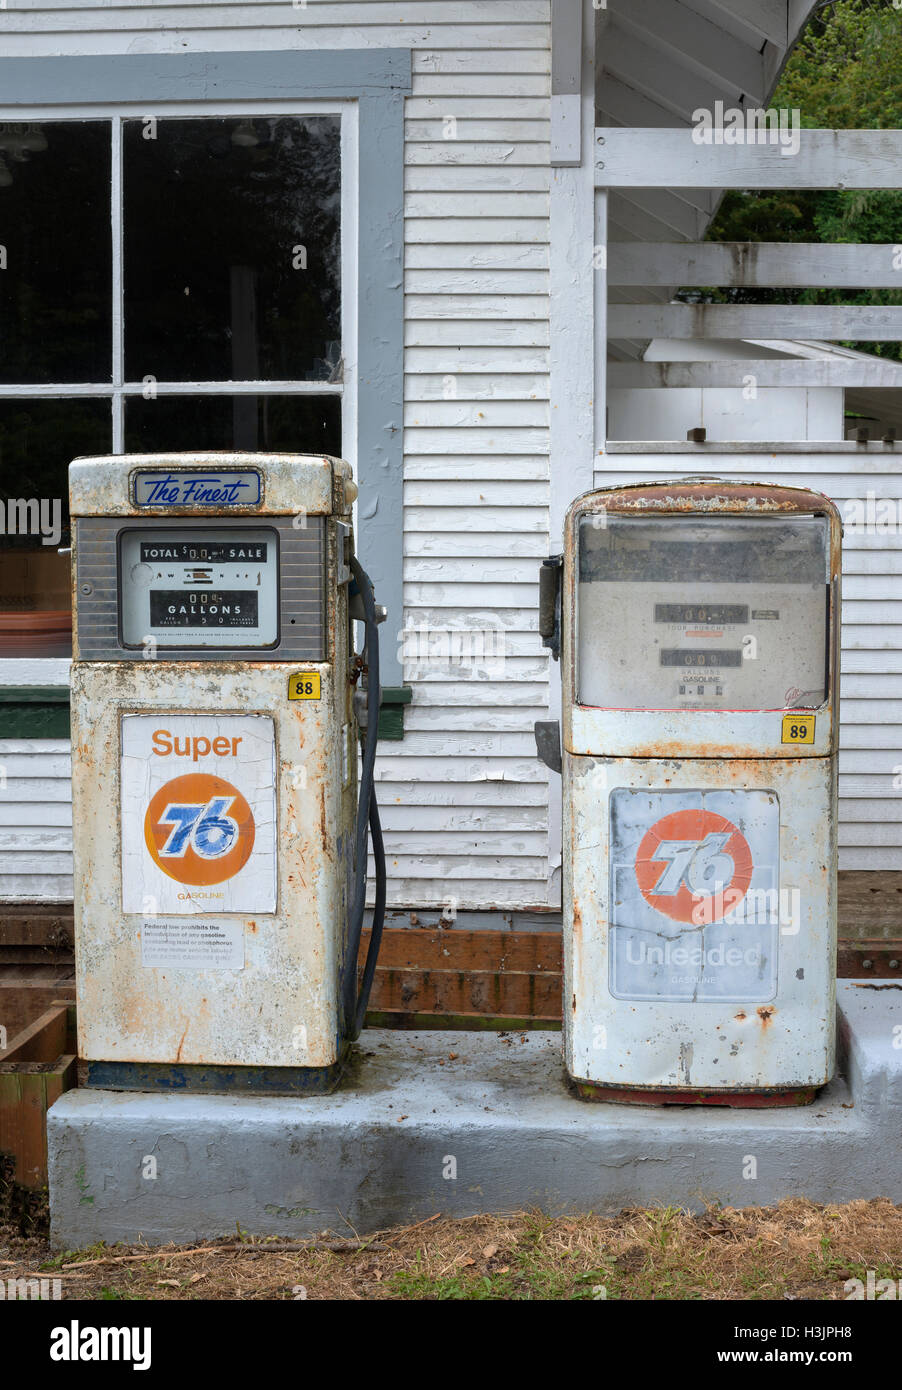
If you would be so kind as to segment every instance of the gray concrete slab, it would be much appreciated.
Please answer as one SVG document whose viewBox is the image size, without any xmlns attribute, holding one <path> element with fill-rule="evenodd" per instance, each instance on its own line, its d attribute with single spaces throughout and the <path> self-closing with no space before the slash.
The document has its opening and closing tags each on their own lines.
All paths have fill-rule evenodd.
<svg viewBox="0 0 902 1390">
<path fill-rule="evenodd" d="M 289 1099 L 69 1091 L 47 1116 L 52 1238 L 55 1247 L 78 1248 L 98 1241 L 190 1241 L 243 1230 L 256 1234 L 300 1235 L 330 1230 L 363 1232 L 443 1214 L 460 1216 L 537 1207 L 547 1212 L 612 1211 L 638 1203 L 701 1207 L 711 1199 L 736 1206 L 768 1204 L 795 1194 L 826 1202 L 883 1196 L 902 1202 L 902 1161 L 898 1141 L 902 1111 L 902 986 L 872 990 L 863 982 L 840 982 L 840 1023 L 843 1072 L 810 1108 L 764 1111 L 585 1104 L 571 1096 L 562 1073 L 559 1034 L 406 1033 L 367 1031 L 352 1072 L 333 1096 Z"/>
</svg>

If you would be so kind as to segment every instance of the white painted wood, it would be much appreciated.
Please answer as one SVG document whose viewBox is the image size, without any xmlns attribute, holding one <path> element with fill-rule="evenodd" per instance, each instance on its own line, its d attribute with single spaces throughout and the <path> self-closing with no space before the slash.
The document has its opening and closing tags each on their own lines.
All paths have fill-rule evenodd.
<svg viewBox="0 0 902 1390">
<path fill-rule="evenodd" d="M 762 37 L 782 48 L 787 46 L 789 39 L 787 0 L 754 0 L 754 4 L 746 0 L 710 0 L 714 7 L 725 14 L 733 17 Z M 807 9 L 811 9 L 811 0 L 806 0 Z"/>
<path fill-rule="evenodd" d="M 0 799 L 0 826 L 13 828 L 17 834 L 30 828 L 63 827 L 72 827 L 72 812 L 71 803 L 68 799 L 55 802 L 51 801 L 28 801 L 18 800 L 11 802 L 5 799 Z"/>
<path fill-rule="evenodd" d="M 655 46 L 670 54 L 678 53 L 680 64 L 699 73 L 727 83 L 737 98 L 743 94 L 754 103 L 762 101 L 766 90 L 764 61 L 759 47 L 741 42 L 718 25 L 676 0 L 663 7 L 655 0 L 607 0 L 607 7 L 621 28 L 627 28 L 636 38 L 652 34 Z"/>
<path fill-rule="evenodd" d="M 484 476 L 486 469 L 483 456 L 478 456 L 460 460 L 455 455 L 407 455 L 405 474 L 408 480 L 431 479 L 478 479 Z M 494 479 L 533 480 L 548 480 L 548 455 L 537 454 L 501 458 L 493 454 L 492 473 Z"/>
<path fill-rule="evenodd" d="M 548 662 L 535 634 L 536 562 L 548 551 L 548 353 L 550 0 L 467 0 L 450 7 L 433 0 L 312 0 L 302 12 L 287 5 L 206 0 L 177 5 L 26 2 L 3 31 L 10 54 L 211 51 L 258 49 L 413 46 L 414 86 L 406 105 L 405 215 L 407 320 L 405 461 L 409 504 L 405 514 L 406 618 L 465 632 L 473 623 L 499 626 L 506 641 L 504 680 L 469 680 L 433 670 L 417 681 L 404 744 L 388 745 L 379 760 L 380 786 L 392 850 L 390 899 L 441 905 L 450 889 L 466 905 L 541 906 L 547 902 L 547 772 L 536 760 L 531 726 L 548 706 Z M 66 829 L 67 780 L 53 760 L 66 752 L 64 745 L 50 755 L 24 751 L 33 775 L 8 780 L 22 807 L 55 806 L 42 834 Z M 7 873 L 8 892 L 22 888 L 51 897 L 72 892 L 68 873 L 52 874 Z M 36 811 L 25 810 L 5 828 L 25 827 Z M 447 376 L 456 380 L 457 398 L 446 398 Z M 450 116 L 457 120 L 456 139 L 445 140 Z M 0 872 L 9 867 L 0 842 Z"/>
<path fill-rule="evenodd" d="M 546 296 L 548 292 L 548 272 L 543 270 L 498 270 L 494 271 L 474 270 L 417 270 L 408 268 L 405 278 L 405 289 L 409 294 L 444 295 L 457 293 L 500 294 L 506 297 L 526 295 Z"/>
<path fill-rule="evenodd" d="M 68 658 L 4 658 L 0 663 L 0 686 L 61 686 L 68 687 L 71 662 Z M 0 746 L 7 746 L 9 741 Z"/>
<path fill-rule="evenodd" d="M 513 246 L 503 243 L 496 245 L 412 245 L 407 248 L 405 259 L 407 272 L 429 269 L 435 271 L 484 271 L 488 273 L 515 273 L 547 270 L 549 263 L 548 247 L 543 244 Z"/>
<path fill-rule="evenodd" d="M 673 53 L 654 46 L 647 36 L 641 38 L 612 23 L 605 32 L 603 46 L 605 69 L 644 95 L 661 103 L 688 123 L 697 107 L 712 107 L 719 99 L 729 106 L 737 96 L 732 87 L 722 77 L 690 70 L 675 60 Z M 707 180 L 699 178 L 695 181 L 698 186 L 705 186 Z"/>
<path fill-rule="evenodd" d="M 316 0 L 309 0 L 305 7 L 300 6 L 292 12 L 295 22 L 308 28 L 318 26 L 418 23 L 431 24 L 437 19 L 436 0 L 392 0 Z M 501 24 L 508 25 L 545 23 L 548 18 L 548 0 L 458 0 L 454 12 L 454 22 L 461 26 L 480 24 Z M 180 16 L 189 21 L 198 9 L 233 13 L 237 18 L 246 20 L 248 12 L 247 0 L 200 0 L 179 4 L 174 0 L 128 0 L 127 4 L 110 0 L 93 0 L 91 7 L 102 15 L 117 9 L 165 13 L 170 22 L 176 22 Z M 17 0 L 17 10 L 47 16 L 47 27 L 51 27 L 68 11 L 82 11 L 86 8 L 84 0 Z M 252 13 L 256 21 L 265 8 L 259 2 Z M 285 17 L 280 6 L 272 5 L 273 10 L 278 10 L 283 21 Z M 446 32 L 447 19 L 438 32 Z"/>
<path fill-rule="evenodd" d="M 503 142 L 478 142 L 459 139 L 444 141 L 430 141 L 408 146 L 405 161 L 408 166 L 427 165 L 443 165 L 510 167 L 520 165 L 531 165 L 547 169 L 550 157 L 550 147 L 549 143 L 507 141 Z"/>
<path fill-rule="evenodd" d="M 605 145 L 596 163 L 596 179 L 599 187 L 628 188 L 636 184 L 636 169 L 641 168 L 642 186 L 666 188 L 690 187 L 729 188 L 897 188 L 902 181 L 902 130 L 855 130 L 827 131 L 803 129 L 798 132 L 800 146 L 798 155 L 785 154 L 780 144 L 697 144 L 690 129 L 655 129 L 631 130 L 609 127 L 604 129 Z M 710 103 L 699 99 L 694 105 L 706 108 Z M 688 121 L 692 111 L 685 111 Z"/>
<path fill-rule="evenodd" d="M 4 870 L 0 875 L 0 901 L 38 901 L 71 902 L 73 895 L 73 881 L 71 871 L 56 875 L 37 870 L 14 872 Z"/>
<path fill-rule="evenodd" d="M 457 533 L 445 533 L 440 536 L 430 533 L 417 532 L 413 527 L 404 533 L 404 554 L 411 556 L 424 556 L 433 557 L 437 555 L 478 557 L 498 555 L 498 547 L 487 534 L 476 533 L 465 527 Z M 516 557 L 529 556 L 537 558 L 544 557 L 547 551 L 547 538 L 540 530 L 530 533 L 525 532 L 505 534 L 504 550 L 506 554 Z"/>
<path fill-rule="evenodd" d="M 473 346 L 501 347 L 515 345 L 527 348 L 547 347 L 549 343 L 549 328 L 547 319 L 517 320 L 499 318 L 492 320 L 467 319 L 449 316 L 450 321 L 422 320 L 408 320 L 405 331 L 405 347 L 446 346 L 450 347 Z"/>
<path fill-rule="evenodd" d="M 492 348 L 476 344 L 460 345 L 452 359 L 444 348 L 432 347 L 410 348 L 404 357 L 408 378 L 418 373 L 425 375 L 447 373 L 449 363 L 459 373 L 500 373 L 512 378 L 517 372 L 530 373 L 547 373 L 549 364 L 548 348 L 529 350 L 500 346 Z"/>
<path fill-rule="evenodd" d="M 550 139 L 550 120 L 506 120 L 498 118 L 478 118 L 468 116 L 468 108 L 463 106 L 461 115 L 455 118 L 454 124 L 449 123 L 447 114 L 427 119 L 405 121 L 405 138 L 408 143 L 417 142 L 510 142 L 516 144 L 528 142 L 548 144 Z"/>
<path fill-rule="evenodd" d="M 457 401 L 531 401 L 547 399 L 549 394 L 548 376 L 539 374 L 495 375 L 463 372 L 458 369 L 451 373 L 437 374 L 423 373 L 409 375 L 404 394 L 408 402 L 447 400 L 450 392 Z"/>
<path fill-rule="evenodd" d="M 598 77 L 597 105 L 602 125 L 621 125 L 631 127 L 680 127 L 684 125 L 684 118 L 623 82 L 609 72 L 603 70 Z"/>
<path fill-rule="evenodd" d="M 608 368 L 609 385 L 616 389 L 705 388 L 736 387 L 738 391 L 751 384 L 759 389 L 772 388 L 867 388 L 902 387 L 902 366 L 894 361 L 874 357 L 870 360 L 852 359 L 741 359 L 704 362 L 665 362 L 611 363 Z"/>
<path fill-rule="evenodd" d="M 611 244 L 609 274 L 611 285 L 704 287 L 713 286 L 777 288 L 805 287 L 870 288 L 902 288 L 902 254 L 895 244 L 710 243 L 657 243 L 652 247 L 628 243 Z"/>
<path fill-rule="evenodd" d="M 612 304 L 609 309 L 609 333 L 611 337 L 638 338 L 643 339 L 656 337 L 729 339 L 796 338 L 838 340 L 894 341 L 902 338 L 902 306 L 860 306 L 676 304 L 666 306 Z"/>
<path fill-rule="evenodd" d="M 392 807 L 396 805 L 481 807 L 494 806 L 501 808 L 514 806 L 533 807 L 544 807 L 547 784 L 536 782 L 519 784 L 496 778 L 490 781 L 446 781 L 429 782 L 417 780 L 402 782 L 381 779 L 379 792 L 380 806 Z"/>
<path fill-rule="evenodd" d="M 502 831 L 508 833 L 518 831 L 547 831 L 547 816 L 543 807 L 454 807 L 450 809 L 443 807 L 419 807 L 417 815 L 417 823 L 423 831 Z M 384 830 L 391 832 L 397 830 L 406 831 L 409 818 L 406 810 L 390 806 L 380 808 L 380 817 Z"/>
</svg>

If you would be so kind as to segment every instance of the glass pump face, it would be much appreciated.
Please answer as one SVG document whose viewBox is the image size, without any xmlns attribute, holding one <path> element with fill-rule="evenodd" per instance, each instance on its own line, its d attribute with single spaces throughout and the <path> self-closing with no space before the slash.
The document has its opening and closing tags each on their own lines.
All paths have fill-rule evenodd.
<svg viewBox="0 0 902 1390">
<path fill-rule="evenodd" d="M 577 698 L 581 706 L 612 709 L 752 711 L 819 708 L 827 701 L 830 645 L 830 528 L 827 516 L 617 515 L 601 512 L 584 515 L 578 523 L 577 653 Z"/>
<path fill-rule="evenodd" d="M 279 559 L 278 536 L 274 529 L 243 526 L 211 527 L 208 523 L 191 530 L 166 527 L 124 531 L 120 537 L 119 554 L 122 641 L 127 646 L 138 647 L 151 638 L 160 649 L 204 646 L 261 648 L 275 645 L 279 636 Z"/>
</svg>

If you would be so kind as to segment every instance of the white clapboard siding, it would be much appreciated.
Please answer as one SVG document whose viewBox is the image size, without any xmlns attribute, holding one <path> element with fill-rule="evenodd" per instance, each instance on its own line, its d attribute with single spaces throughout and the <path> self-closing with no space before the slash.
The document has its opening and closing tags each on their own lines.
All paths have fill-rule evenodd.
<svg viewBox="0 0 902 1390">
<path fill-rule="evenodd" d="M 716 471 L 707 459 L 704 472 L 714 471 L 747 481 L 762 480 L 812 488 L 825 493 L 837 503 L 845 521 L 842 625 L 839 786 L 840 795 L 839 862 L 842 869 L 902 870 L 902 470 L 892 470 L 899 457 L 872 450 L 818 453 L 814 444 L 811 453 L 781 454 L 782 468 L 775 472 L 773 455 L 732 453 Z M 609 455 L 607 470 L 596 473 L 596 484 L 669 478 L 699 471 L 690 456 L 649 454 L 638 461 L 635 455 Z M 884 514 L 874 508 L 862 515 L 855 505 L 869 498 L 893 500 L 898 524 L 883 534 L 877 524 Z"/>
<path fill-rule="evenodd" d="M 0 739 L 0 900 L 68 900 L 72 895 L 70 744 L 68 740 Z"/>
<path fill-rule="evenodd" d="M 405 111 L 405 625 L 425 636 L 405 669 L 415 694 L 405 713 L 405 739 L 385 746 L 376 768 L 388 843 L 389 903 L 409 906 L 538 907 L 548 905 L 547 830 L 548 774 L 535 757 L 533 723 L 548 711 L 549 664 L 536 632 L 537 568 L 548 551 L 550 0 L 308 0 L 305 6 L 271 0 L 116 0 L 19 0 L 0 10 L 3 50 L 8 56 L 395 47 L 413 48 L 413 80 Z M 67 897 L 72 891 L 67 853 L 29 833 L 24 793 L 0 814 L 0 874 L 12 863 L 5 831 L 21 827 L 24 849 L 42 861 L 6 874 L 7 896 L 24 884 L 34 897 Z M 39 822 L 46 837 L 67 829 L 68 784 L 57 759 L 64 745 L 48 744 L 15 777 L 35 791 L 28 804 L 61 808 Z M 435 631 L 451 650 L 430 652 L 424 638 Z"/>
</svg>

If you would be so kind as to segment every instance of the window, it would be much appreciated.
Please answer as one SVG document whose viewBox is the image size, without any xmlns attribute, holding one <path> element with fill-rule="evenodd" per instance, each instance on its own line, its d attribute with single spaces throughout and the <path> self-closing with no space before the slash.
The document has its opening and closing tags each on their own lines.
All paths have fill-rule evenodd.
<svg viewBox="0 0 902 1390">
<path fill-rule="evenodd" d="M 78 454 L 239 448 L 342 454 L 342 421 L 349 407 L 343 360 L 354 345 L 343 341 L 342 305 L 351 303 L 347 191 L 341 178 L 353 135 L 347 110 L 310 107 L 269 112 L 262 103 L 254 109 L 233 104 L 214 115 L 172 109 L 158 119 L 131 112 L 109 119 L 73 119 L 0 124 L 0 498 L 5 537 L 0 551 L 0 657 L 70 654 L 69 556 L 57 551 L 69 545 L 66 466 Z"/>
</svg>

